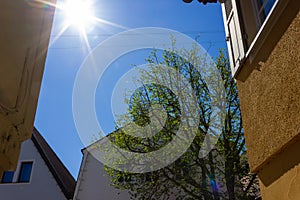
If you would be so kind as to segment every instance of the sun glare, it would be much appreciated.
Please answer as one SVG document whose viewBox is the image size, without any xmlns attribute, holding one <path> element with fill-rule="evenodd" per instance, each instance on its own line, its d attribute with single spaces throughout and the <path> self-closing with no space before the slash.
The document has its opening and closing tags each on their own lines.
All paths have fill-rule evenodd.
<svg viewBox="0 0 300 200">
<path fill-rule="evenodd" d="M 55 36 L 50 45 L 54 43 L 63 35 L 65 31 L 67 31 L 69 27 L 76 27 L 80 33 L 80 37 L 84 39 L 86 45 L 89 51 L 92 51 L 88 39 L 88 32 L 93 30 L 93 26 L 98 26 L 102 24 L 108 25 L 113 27 L 127 30 L 128 28 L 110 21 L 96 17 L 93 9 L 95 7 L 94 0 L 64 0 L 56 4 L 51 1 L 47 0 L 25 0 L 27 1 L 37 3 L 43 6 L 50 6 L 54 7 L 58 9 L 63 13 L 64 17 L 64 21 L 58 34 Z"/>
<path fill-rule="evenodd" d="M 62 9 L 64 12 L 66 20 L 65 22 L 67 27 L 68 26 L 74 26 L 80 30 L 82 32 L 92 24 L 94 16 L 93 15 L 93 9 L 91 8 L 91 4 L 89 1 L 81 0 L 67 0 L 63 6 L 62 5 Z"/>
</svg>

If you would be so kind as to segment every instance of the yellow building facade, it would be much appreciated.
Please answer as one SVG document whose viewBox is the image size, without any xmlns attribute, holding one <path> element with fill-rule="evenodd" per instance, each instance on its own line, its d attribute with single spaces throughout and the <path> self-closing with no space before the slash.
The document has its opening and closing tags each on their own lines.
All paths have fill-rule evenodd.
<svg viewBox="0 0 300 200">
<path fill-rule="evenodd" d="M 0 90 L 0 177 L 3 170 L 13 170 L 15 169 L 20 151 L 20 146 L 23 141 L 31 138 L 34 120 L 38 99 L 44 67 L 50 36 L 54 13 L 54 7 L 36 0 L 20 1 L 2 0 L 0 4 L 1 5 L 0 20 Z M 49 1 L 49 3 L 55 4 L 55 0 Z"/>
<path fill-rule="evenodd" d="M 239 95 L 249 161 L 251 171 L 257 173 L 260 181 L 260 186 L 263 200 L 300 200 L 300 194 L 300 73 L 300 15 L 299 11 L 300 1 L 294 0 L 227 0 L 222 5 L 224 22 L 232 72 L 237 81 Z"/>
</svg>

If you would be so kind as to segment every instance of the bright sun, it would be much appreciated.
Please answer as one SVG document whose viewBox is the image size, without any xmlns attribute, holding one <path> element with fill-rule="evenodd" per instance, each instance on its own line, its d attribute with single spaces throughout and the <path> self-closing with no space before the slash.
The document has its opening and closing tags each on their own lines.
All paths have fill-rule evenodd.
<svg viewBox="0 0 300 200">
<path fill-rule="evenodd" d="M 69 26 L 74 26 L 77 28 L 82 32 L 89 26 L 90 26 L 93 21 L 94 16 L 93 15 L 93 11 L 91 7 L 91 3 L 89 1 L 85 0 L 67 0 L 63 6 L 62 5 L 62 10 L 64 11 L 66 19 L 66 25 Z"/>
</svg>

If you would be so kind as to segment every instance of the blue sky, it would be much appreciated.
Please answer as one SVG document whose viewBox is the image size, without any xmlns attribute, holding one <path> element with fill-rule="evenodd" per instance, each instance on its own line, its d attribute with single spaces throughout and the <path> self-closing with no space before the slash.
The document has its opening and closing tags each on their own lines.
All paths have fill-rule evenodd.
<svg viewBox="0 0 300 200">
<path fill-rule="evenodd" d="M 64 15 L 58 8 L 55 15 L 50 43 L 44 73 L 35 122 L 35 125 L 76 179 L 82 158 L 81 150 L 84 146 L 81 141 L 78 135 L 73 118 L 72 109 L 72 95 L 75 78 L 78 71 L 85 58 L 90 54 L 85 44 L 84 40 L 80 35 L 77 29 L 71 27 L 64 32 L 58 39 L 54 41 L 62 28 L 64 20 Z M 147 27 L 159 27 L 172 29 L 188 35 L 193 38 L 198 38 L 199 43 L 208 50 L 211 56 L 216 56 L 218 49 L 226 47 L 224 31 L 221 12 L 221 6 L 218 4 L 209 4 L 204 6 L 196 1 L 190 4 L 186 4 L 179 0 L 154 0 L 150 1 L 140 0 L 112 0 L 108 1 L 100 0 L 95 0 L 93 3 L 94 15 L 98 18 L 106 20 L 120 25 L 129 29 Z M 96 103 L 97 115 L 101 120 L 105 134 L 114 130 L 114 121 L 111 114 L 110 105 L 111 86 L 97 88 Z M 112 64 L 111 70 L 106 73 L 105 80 L 109 83 L 115 82 L 124 73 L 130 68 L 130 64 L 142 64 L 144 58 L 145 52 L 137 52 L 137 54 L 128 54 L 126 58 L 122 58 L 118 60 L 118 64 Z M 105 39 L 126 30 L 98 22 L 95 26 L 91 26 L 87 32 L 88 40 L 92 49 L 94 48 Z"/>
</svg>

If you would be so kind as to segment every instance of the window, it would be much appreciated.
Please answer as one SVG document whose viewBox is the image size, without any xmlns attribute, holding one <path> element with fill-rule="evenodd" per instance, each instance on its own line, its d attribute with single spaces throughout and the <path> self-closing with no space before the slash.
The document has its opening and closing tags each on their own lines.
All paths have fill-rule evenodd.
<svg viewBox="0 0 300 200">
<path fill-rule="evenodd" d="M 231 67 L 232 72 L 234 75 L 239 66 L 243 61 L 245 54 L 244 36 L 242 31 L 242 27 L 240 23 L 242 14 L 238 11 L 240 0 L 226 0 L 222 7 L 223 7 L 223 12 L 225 27 L 227 44 L 230 51 L 229 52 L 229 56 Z M 241 1 L 244 2 L 249 2 L 249 0 L 245 0 L 247 1 Z"/>
<path fill-rule="evenodd" d="M 276 0 L 258 0 L 257 7 L 258 5 L 258 16 L 261 24 L 262 24 L 268 15 L 272 8 L 275 3 Z"/>
<path fill-rule="evenodd" d="M 229 51 L 229 58 L 232 72 L 233 76 L 237 78 L 237 73 L 246 75 L 248 73 L 238 73 L 241 71 L 241 67 L 245 65 L 245 62 L 250 54 L 251 53 L 252 57 L 250 63 L 254 60 L 254 55 L 257 60 L 261 60 L 256 56 L 265 56 L 257 53 L 263 47 L 259 47 L 262 43 L 268 36 L 270 27 L 274 26 L 274 21 L 277 20 L 274 14 L 278 14 L 280 5 L 284 5 L 287 0 L 226 0 L 224 4 L 222 4 L 222 9 L 224 22 L 226 35 L 226 39 Z M 274 11 L 273 15 L 272 17 L 270 13 Z M 256 62 L 253 66 L 258 64 Z M 264 48 L 268 48 L 266 45 Z M 240 81 L 242 78 L 240 75 Z M 277 7 L 276 9 L 275 4 Z"/>
<path fill-rule="evenodd" d="M 21 162 L 21 166 L 19 175 L 18 182 L 29 182 L 30 180 L 32 168 L 33 162 L 23 162 L 22 164 Z"/>
<path fill-rule="evenodd" d="M 14 171 L 7 171 L 3 172 L 1 183 L 12 183 L 13 181 Z"/>
</svg>

